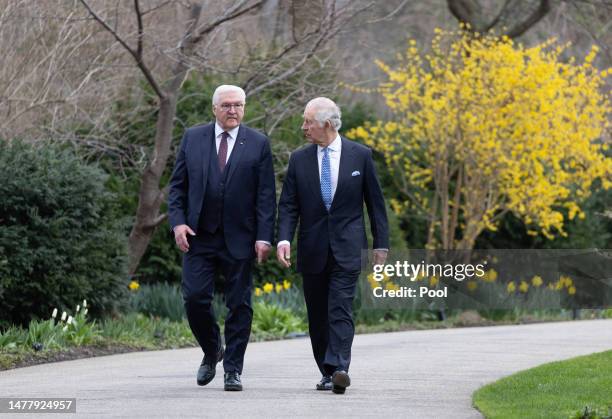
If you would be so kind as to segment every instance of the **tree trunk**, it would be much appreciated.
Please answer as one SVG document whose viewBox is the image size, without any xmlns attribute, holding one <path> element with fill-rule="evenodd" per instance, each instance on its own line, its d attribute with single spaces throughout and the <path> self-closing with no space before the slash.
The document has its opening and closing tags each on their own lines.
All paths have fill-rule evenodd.
<svg viewBox="0 0 612 419">
<path fill-rule="evenodd" d="M 133 227 L 129 236 L 128 245 L 128 254 L 129 258 L 128 271 L 130 277 L 134 275 L 155 231 L 156 227 L 165 220 L 166 214 L 159 216 L 159 209 L 166 196 L 165 190 L 160 189 L 160 181 L 168 160 L 172 138 L 173 123 L 176 112 L 176 92 L 169 92 L 167 96 L 161 99 L 156 127 L 156 133 L 154 153 L 148 166 L 142 174 L 138 205 Z"/>
</svg>

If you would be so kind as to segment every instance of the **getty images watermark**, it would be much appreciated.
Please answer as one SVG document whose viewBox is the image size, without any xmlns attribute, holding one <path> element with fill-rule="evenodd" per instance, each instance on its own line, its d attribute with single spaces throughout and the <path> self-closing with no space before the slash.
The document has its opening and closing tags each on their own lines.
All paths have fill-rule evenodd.
<svg viewBox="0 0 612 419">
<path fill-rule="evenodd" d="M 464 309 L 500 309 L 601 308 L 610 307 L 612 302 L 612 251 L 605 249 L 556 250 L 479 250 L 435 251 L 419 249 L 402 252 L 390 252 L 386 263 L 381 265 L 366 265 L 362 272 L 360 284 L 362 308 L 407 309 L 459 308 Z M 371 255 L 363 253 L 364 261 L 372 260 Z"/>
</svg>

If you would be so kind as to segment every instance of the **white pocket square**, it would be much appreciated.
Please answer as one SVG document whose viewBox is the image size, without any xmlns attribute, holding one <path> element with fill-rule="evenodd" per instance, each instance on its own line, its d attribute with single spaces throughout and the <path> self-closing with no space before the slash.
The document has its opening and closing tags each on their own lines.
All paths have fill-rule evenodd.
<svg viewBox="0 0 612 419">
<path fill-rule="evenodd" d="M 351 175 L 352 177 L 359 176 L 360 174 L 360 172 L 358 171 L 353 171 Z"/>
</svg>

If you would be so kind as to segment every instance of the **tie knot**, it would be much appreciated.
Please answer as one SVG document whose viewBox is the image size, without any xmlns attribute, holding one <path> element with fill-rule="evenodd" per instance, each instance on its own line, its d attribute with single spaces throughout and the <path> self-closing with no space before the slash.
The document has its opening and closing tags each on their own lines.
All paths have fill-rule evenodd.
<svg viewBox="0 0 612 419">
<path fill-rule="evenodd" d="M 223 131 L 225 132 L 222 132 L 221 137 L 222 141 L 224 138 L 226 141 L 229 136 L 229 133 L 227 131 Z"/>
</svg>

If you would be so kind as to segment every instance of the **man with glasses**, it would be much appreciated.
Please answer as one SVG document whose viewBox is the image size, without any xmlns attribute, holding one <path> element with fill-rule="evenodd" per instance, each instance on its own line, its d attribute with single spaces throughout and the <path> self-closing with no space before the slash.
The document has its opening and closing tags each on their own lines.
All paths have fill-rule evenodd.
<svg viewBox="0 0 612 419">
<path fill-rule="evenodd" d="M 348 372 L 351 359 L 351 349 L 354 333 L 352 307 L 357 281 L 362 266 L 361 251 L 367 248 L 363 209 L 364 201 L 367 207 L 373 239 L 373 264 L 383 264 L 387 256 L 388 246 L 388 225 L 384 199 L 374 166 L 371 149 L 340 136 L 341 114 L 339 107 L 329 98 L 321 97 L 312 100 L 306 105 L 302 130 L 307 141 L 311 144 L 294 151 L 291 155 L 279 203 L 277 259 L 284 267 L 290 267 L 290 245 L 299 220 L 297 270 L 302 274 L 309 326 L 309 332 L 315 361 L 322 375 L 321 381 L 316 385 L 316 390 L 329 390 L 342 395 L 350 384 Z"/>
<path fill-rule="evenodd" d="M 197 385 L 207 385 L 215 376 L 217 363 L 223 360 L 224 375 L 224 389 L 228 391 L 242 391 L 241 378 L 244 356 L 250 333 L 253 313 L 251 305 L 252 277 L 251 269 L 254 256 L 260 262 L 266 259 L 270 251 L 274 231 L 275 205 L 275 184 L 271 151 L 268 137 L 240 123 L 244 115 L 245 92 L 238 86 L 222 85 L 215 90 L 212 101 L 215 122 L 189 128 L 185 132 L 178 152 L 169 187 L 169 221 L 174 233 L 176 244 L 184 254 L 183 261 L 182 289 L 189 326 L 205 354 L 197 373 Z M 221 273 L 224 278 L 225 301 L 228 311 L 225 323 L 225 351 L 222 345 L 220 331 L 212 305 L 216 273 Z"/>
</svg>

